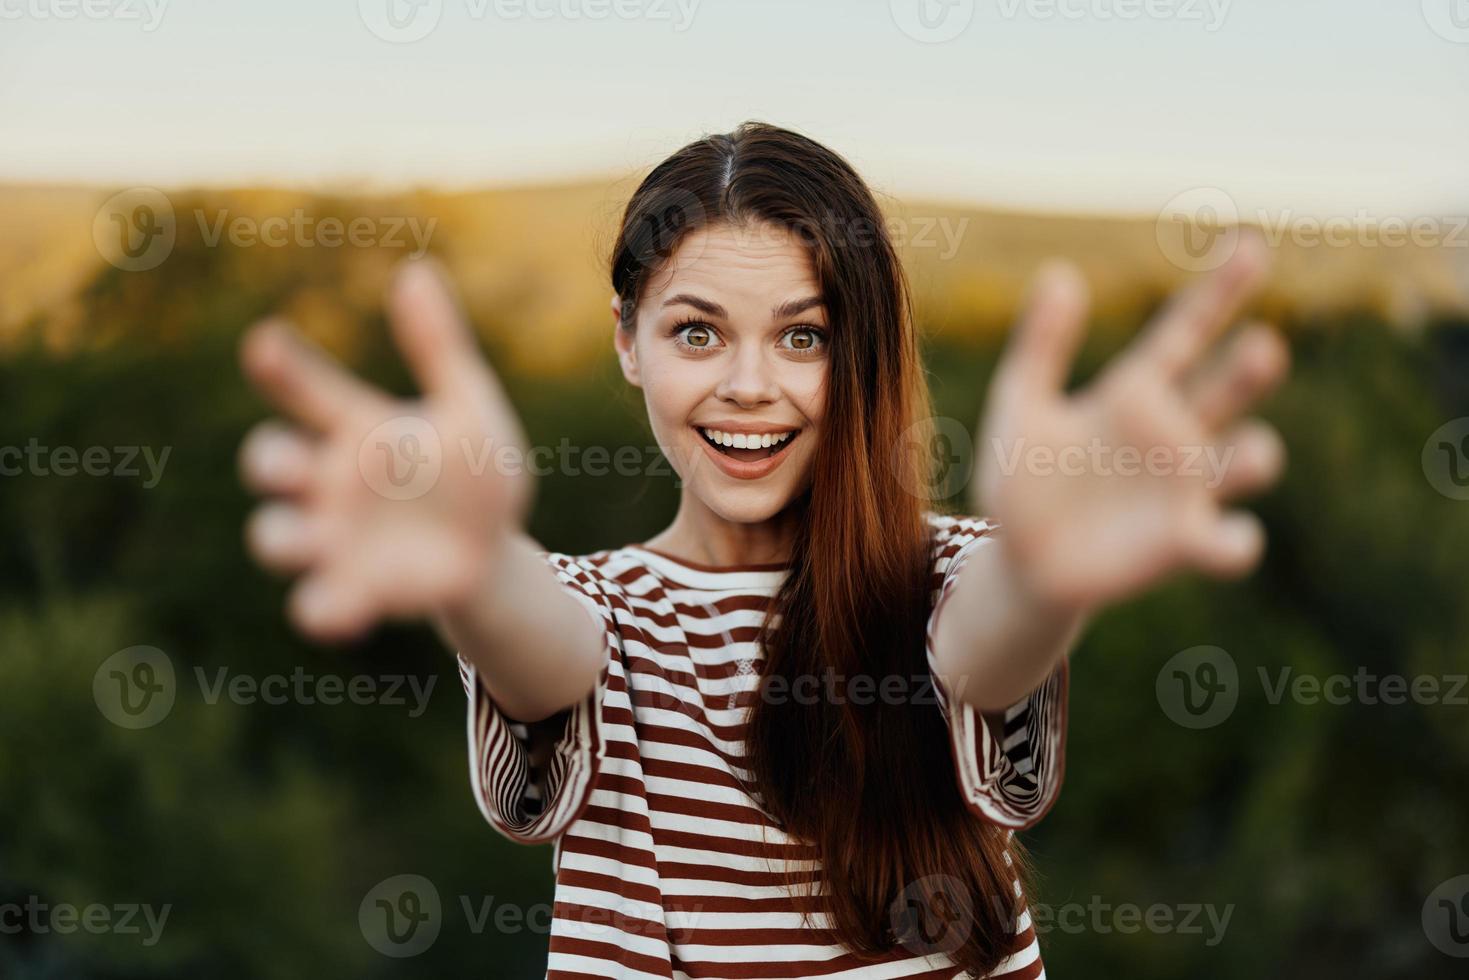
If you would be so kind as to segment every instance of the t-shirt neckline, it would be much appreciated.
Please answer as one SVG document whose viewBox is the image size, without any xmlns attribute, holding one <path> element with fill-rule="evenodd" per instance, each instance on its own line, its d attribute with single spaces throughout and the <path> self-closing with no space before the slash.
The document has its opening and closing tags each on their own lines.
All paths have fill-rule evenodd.
<svg viewBox="0 0 1469 980">
<path fill-rule="evenodd" d="M 706 573 L 770 572 L 779 571 L 788 571 L 791 566 L 789 562 L 773 563 L 755 563 L 728 565 L 714 565 L 696 562 L 675 556 L 662 550 L 641 544 L 631 544 L 630 548 L 651 554 L 685 568 Z"/>
</svg>

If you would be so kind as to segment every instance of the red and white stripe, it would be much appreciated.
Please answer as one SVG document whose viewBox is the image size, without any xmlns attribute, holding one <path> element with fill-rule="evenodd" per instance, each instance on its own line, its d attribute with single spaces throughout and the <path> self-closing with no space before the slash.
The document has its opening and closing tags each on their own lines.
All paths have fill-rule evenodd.
<svg viewBox="0 0 1469 980">
<path fill-rule="evenodd" d="M 726 980 L 954 978 L 960 971 L 942 955 L 920 956 L 901 948 L 879 961 L 860 959 L 836 943 L 819 908 L 781 884 L 788 870 L 820 883 L 814 852 L 777 829 L 744 788 L 744 722 L 759 679 L 758 629 L 785 571 L 780 565 L 710 568 L 633 545 L 583 556 L 545 553 L 563 586 L 604 626 L 609 654 L 596 691 L 566 714 L 554 737 L 533 738 L 527 727 L 505 718 L 463 657 L 459 668 L 470 699 L 468 730 L 473 794 L 485 818 L 503 835 L 522 843 L 554 842 L 555 892 L 547 980 Z M 963 796 L 976 816 L 1016 831 L 1034 824 L 1057 798 L 1064 765 L 1067 670 L 1064 660 L 1043 685 L 1005 713 L 1003 741 L 994 738 L 976 711 L 938 691 Z M 934 626 L 961 568 L 993 528 L 977 518 L 929 514 L 935 534 L 934 609 L 928 624 L 930 671 Z M 990 977 L 1018 980 L 1045 976 L 1028 911 L 1019 916 L 1013 953 Z"/>
</svg>

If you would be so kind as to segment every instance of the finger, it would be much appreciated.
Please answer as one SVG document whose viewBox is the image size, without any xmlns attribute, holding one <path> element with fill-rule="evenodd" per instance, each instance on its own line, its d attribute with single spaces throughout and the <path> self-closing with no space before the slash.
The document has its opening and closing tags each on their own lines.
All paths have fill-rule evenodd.
<svg viewBox="0 0 1469 980">
<path fill-rule="evenodd" d="M 1234 319 L 1243 305 L 1263 283 L 1269 267 L 1269 255 L 1263 239 L 1256 233 L 1241 230 L 1234 253 L 1217 270 L 1193 283 L 1175 296 L 1137 342 L 1135 353 L 1170 377 L 1176 377 L 1195 363 L 1207 348 L 1217 332 Z"/>
<path fill-rule="evenodd" d="M 274 501 L 257 508 L 248 518 L 245 532 L 247 549 L 262 566 L 279 573 L 295 574 L 309 567 L 320 559 L 322 548 L 322 534 L 316 523 L 299 506 Z"/>
<path fill-rule="evenodd" d="M 1275 388 L 1287 375 L 1289 364 L 1289 349 L 1279 332 L 1263 324 L 1256 323 L 1245 328 L 1222 356 L 1199 372 L 1187 387 L 1187 398 L 1203 426 L 1211 431 L 1218 431 Z"/>
<path fill-rule="evenodd" d="M 1076 350 L 1084 333 L 1089 302 L 1086 282 L 1072 264 L 1053 259 L 1044 265 L 1035 278 L 1029 299 L 1000 364 L 998 378 L 1011 395 L 1028 398 L 1057 394 L 1062 390 L 1068 377 Z"/>
<path fill-rule="evenodd" d="M 1248 511 L 1215 512 L 1197 522 L 1186 537 L 1183 547 L 1185 562 L 1211 576 L 1222 578 L 1238 578 L 1253 569 L 1263 555 L 1265 543 L 1264 529 L 1259 519 Z"/>
<path fill-rule="evenodd" d="M 260 494 L 289 496 L 303 494 L 309 489 L 316 462 L 316 450 L 310 439 L 275 420 L 267 420 L 254 427 L 242 442 L 239 454 L 239 466 L 242 480 L 249 489 Z"/>
<path fill-rule="evenodd" d="M 1284 443 L 1277 430 L 1263 421 L 1256 419 L 1242 423 L 1231 430 L 1210 455 L 1217 463 L 1211 475 L 1211 488 L 1219 500 L 1231 500 L 1261 491 L 1276 482 L 1284 468 L 1286 454 Z"/>
<path fill-rule="evenodd" d="M 268 320 L 252 328 L 244 337 L 241 347 L 242 366 L 248 378 L 276 406 L 299 421 L 318 430 L 327 430 L 355 411 L 359 411 L 378 397 L 375 390 L 352 375 L 318 347 L 280 320 Z"/>
<path fill-rule="evenodd" d="M 407 263 L 399 270 L 391 288 L 388 305 L 395 339 L 415 377 L 425 392 L 449 396 L 471 393 L 477 395 L 489 372 L 477 344 L 456 303 L 447 278 L 435 262 L 427 259 Z"/>
<path fill-rule="evenodd" d="M 345 574 L 323 572 L 308 576 L 294 587 L 287 601 L 288 615 L 294 625 L 310 638 L 323 642 L 340 642 L 355 639 L 365 633 L 375 622 L 372 607 L 366 593 Z"/>
<path fill-rule="evenodd" d="M 412 549 L 389 544 L 366 551 L 360 572 L 366 588 L 374 595 L 381 597 L 380 609 L 383 617 L 414 617 L 428 604 L 451 605 L 468 600 L 473 590 L 484 578 L 485 557 L 482 551 L 464 540 L 469 535 L 423 535 Z"/>
</svg>

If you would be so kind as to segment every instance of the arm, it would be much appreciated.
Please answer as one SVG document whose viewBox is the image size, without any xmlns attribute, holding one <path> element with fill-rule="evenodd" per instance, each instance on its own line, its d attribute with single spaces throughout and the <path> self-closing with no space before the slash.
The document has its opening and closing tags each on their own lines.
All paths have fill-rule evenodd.
<svg viewBox="0 0 1469 980">
<path fill-rule="evenodd" d="M 1002 737 L 1002 712 L 1039 686 L 1069 651 L 1083 629 L 1087 616 L 1081 607 L 1053 602 L 1029 588 L 1013 567 L 1001 527 L 994 542 L 978 547 L 958 576 L 936 628 L 934 651 L 942 685 L 983 713 L 985 722 L 998 737 Z"/>
<path fill-rule="evenodd" d="M 1094 611 L 1138 595 L 1175 571 L 1191 567 L 1221 577 L 1241 576 L 1257 564 L 1265 539 L 1258 519 L 1244 511 L 1224 509 L 1231 500 L 1270 485 L 1282 470 L 1283 448 L 1276 432 L 1258 419 L 1237 423 L 1238 416 L 1283 379 L 1289 358 L 1277 332 L 1259 325 L 1243 331 L 1223 355 L 1202 364 L 1216 332 L 1228 324 L 1264 277 L 1264 249 L 1255 237 L 1241 235 L 1236 253 L 1214 273 L 1178 295 L 1148 328 L 1078 393 L 1063 391 L 1072 358 L 1083 334 L 1087 305 L 1082 279 L 1066 266 L 1047 269 L 992 381 L 976 453 L 980 468 L 972 506 L 998 524 L 995 544 L 977 550 L 959 574 L 936 630 L 935 655 L 942 681 L 995 724 L 995 715 L 1033 690 L 1067 654 Z"/>
<path fill-rule="evenodd" d="M 501 461 L 525 459 L 522 427 L 498 380 L 481 355 L 440 273 L 422 261 L 400 272 L 388 298 L 393 336 L 425 394 L 417 399 L 397 399 L 357 379 L 283 323 L 267 323 L 250 330 L 241 348 L 246 376 L 297 425 L 266 422 L 250 433 L 241 449 L 241 471 L 248 486 L 271 499 L 250 516 L 246 542 L 257 560 L 271 569 L 301 577 L 289 599 L 289 616 L 306 635 L 324 641 L 351 639 L 386 618 L 435 618 L 441 634 L 471 662 L 508 715 L 532 723 L 578 702 L 595 688 L 606 649 L 599 626 L 563 587 L 522 528 L 533 494 L 529 473 Z"/>
<path fill-rule="evenodd" d="M 563 587 L 540 554 L 544 549 L 521 531 L 509 533 L 491 560 L 491 567 L 464 601 L 448 604 L 435 618 L 435 626 L 448 647 L 459 651 L 472 665 L 507 715 L 522 722 L 538 722 L 582 700 L 595 687 L 606 651 L 601 628 Z"/>
</svg>

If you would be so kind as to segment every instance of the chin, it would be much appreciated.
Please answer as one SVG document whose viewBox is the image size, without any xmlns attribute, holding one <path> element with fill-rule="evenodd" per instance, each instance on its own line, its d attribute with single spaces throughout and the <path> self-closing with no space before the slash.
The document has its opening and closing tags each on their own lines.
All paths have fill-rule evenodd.
<svg viewBox="0 0 1469 980">
<path fill-rule="evenodd" d="M 782 512 L 791 501 L 794 495 L 784 491 L 751 488 L 747 489 L 711 490 L 705 486 L 698 495 L 706 507 L 721 518 L 731 523 L 756 524 L 770 520 Z"/>
</svg>

